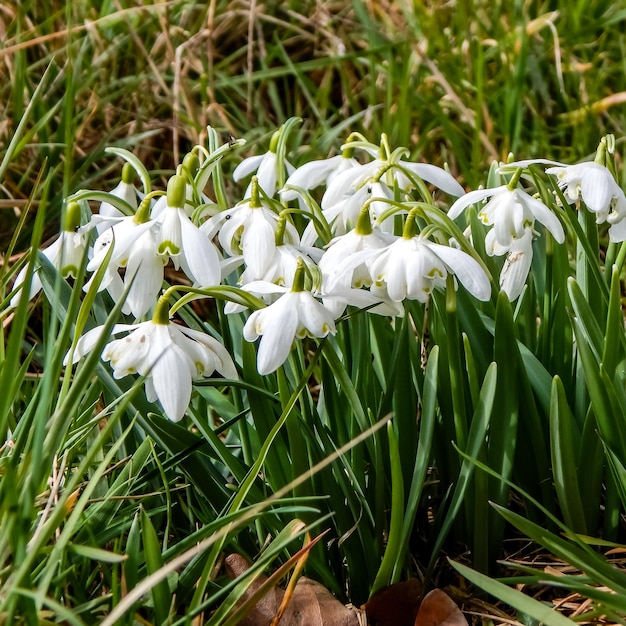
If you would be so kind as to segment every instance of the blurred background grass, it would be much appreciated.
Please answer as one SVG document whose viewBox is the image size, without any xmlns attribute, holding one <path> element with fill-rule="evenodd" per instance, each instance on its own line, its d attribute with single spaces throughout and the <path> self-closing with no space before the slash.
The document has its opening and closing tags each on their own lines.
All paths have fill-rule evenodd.
<svg viewBox="0 0 626 626">
<path fill-rule="evenodd" d="M 301 140 L 311 151 L 301 157 L 326 156 L 353 130 L 360 130 L 374 141 L 385 131 L 392 146 L 408 145 L 414 158 L 448 166 L 467 187 L 481 182 L 492 159 L 504 159 L 511 150 L 518 158 L 543 157 L 571 162 L 593 153 L 602 134 L 611 132 L 621 139 L 626 121 L 625 7 L 608 0 L 537 1 L 473 0 L 418 2 L 378 0 L 277 2 L 173 0 L 153 3 L 123 0 L 49 2 L 4 0 L 0 6 L 0 154 L 4 157 L 13 138 L 10 160 L 0 171 L 0 243 L 6 244 L 44 163 L 51 233 L 57 229 L 62 198 L 79 188 L 109 189 L 118 182 L 120 162 L 102 151 L 112 144 L 133 150 L 151 169 L 172 170 L 180 154 L 205 137 L 209 123 L 224 136 L 246 137 L 248 150 L 291 115 L 304 118 Z M 42 98 L 24 115 L 48 66 Z M 23 240 L 25 248 L 30 233 L 25 228 Z"/>
</svg>

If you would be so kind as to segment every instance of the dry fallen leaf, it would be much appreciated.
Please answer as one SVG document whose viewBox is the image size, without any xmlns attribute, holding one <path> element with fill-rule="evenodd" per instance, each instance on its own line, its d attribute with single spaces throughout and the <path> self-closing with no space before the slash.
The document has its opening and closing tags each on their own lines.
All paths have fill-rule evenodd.
<svg viewBox="0 0 626 626">
<path fill-rule="evenodd" d="M 423 591 L 422 585 L 416 578 L 391 585 L 374 595 L 364 606 L 369 624 L 373 626 L 414 626 Z"/>
<path fill-rule="evenodd" d="M 420 606 L 414 622 L 414 626 L 468 626 L 468 622 L 456 604 L 446 593 L 439 589 L 434 589 L 425 596 Z"/>
<path fill-rule="evenodd" d="M 279 626 L 360 626 L 357 611 L 345 606 L 338 600 L 322 585 L 305 577 L 300 577 L 295 586 L 293 595 L 280 620 Z M 273 587 L 256 604 L 248 614 L 239 622 L 239 626 L 270 626 L 286 592 L 281 589 Z M 226 571 L 231 578 L 235 578 L 247 570 L 250 566 L 246 559 L 236 554 L 231 554 L 225 558 Z M 268 578 L 260 576 L 255 579 L 241 601 L 245 602 Z"/>
</svg>

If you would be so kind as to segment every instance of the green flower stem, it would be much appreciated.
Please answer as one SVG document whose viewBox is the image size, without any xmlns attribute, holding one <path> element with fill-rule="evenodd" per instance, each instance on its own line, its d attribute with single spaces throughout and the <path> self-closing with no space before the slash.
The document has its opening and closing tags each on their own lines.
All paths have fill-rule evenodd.
<svg viewBox="0 0 626 626">
<path fill-rule="evenodd" d="M 184 285 L 174 285 L 167 289 L 158 300 L 152 320 L 155 324 L 162 324 L 169 323 L 169 318 L 179 309 L 190 301 L 198 297 L 211 297 L 217 299 L 234 302 L 251 309 L 256 310 L 265 307 L 263 301 L 249 293 L 239 288 L 231 286 L 225 285 L 203 288 L 197 288 Z M 175 292 L 179 292 L 189 294 L 181 298 L 170 307 L 168 303 L 170 298 Z"/>
<path fill-rule="evenodd" d="M 370 598 L 383 588 L 389 585 L 394 570 L 397 566 L 399 560 L 403 558 L 400 549 L 403 545 L 402 534 L 404 515 L 404 487 L 400 454 L 397 436 L 391 423 L 389 423 L 387 429 L 391 470 L 391 483 L 392 487 L 391 500 L 391 512 L 388 539 L 382 562 L 371 589 Z"/>
<path fill-rule="evenodd" d="M 151 201 L 155 198 L 160 196 L 165 195 L 163 191 L 156 190 L 158 191 L 153 191 L 146 195 L 142 200 L 134 216 L 134 220 L 136 224 L 141 224 L 145 223 L 150 220 L 151 208 Z"/>
</svg>

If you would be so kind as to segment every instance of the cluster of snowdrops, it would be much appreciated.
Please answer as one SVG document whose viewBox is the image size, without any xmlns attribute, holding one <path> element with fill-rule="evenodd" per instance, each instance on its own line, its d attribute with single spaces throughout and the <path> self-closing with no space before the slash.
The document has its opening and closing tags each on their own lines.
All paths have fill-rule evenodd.
<svg viewBox="0 0 626 626">
<path fill-rule="evenodd" d="M 191 398 L 194 379 L 219 374 L 226 379 L 237 379 L 237 368 L 228 350 L 211 334 L 189 328 L 175 320 L 177 309 L 192 298 L 217 297 L 225 300 L 224 313 L 246 315 L 242 338 L 250 343 L 258 340 L 257 369 L 263 376 L 277 370 L 288 358 L 294 342 L 306 336 L 320 338 L 335 333 L 339 319 L 354 308 L 393 318 L 404 314 L 403 300 L 427 301 L 433 289 L 462 287 L 479 300 L 488 301 L 499 287 L 512 301 L 519 297 L 527 283 L 536 239 L 546 236 L 563 245 L 566 236 L 559 213 L 565 203 L 582 203 L 608 231 L 610 242 L 626 241 L 626 198 L 610 167 L 611 140 L 602 139 L 596 160 L 571 165 L 540 159 L 498 164 L 501 185 L 467 192 L 446 169 L 408 160 L 407 148 L 391 149 L 384 135 L 378 146 L 353 133 L 335 156 L 293 166 L 285 156 L 289 122 L 273 134 L 267 153 L 242 159 L 232 173 L 235 182 L 252 176 L 240 202 L 229 203 L 224 192 L 222 160 L 239 150 L 242 139 L 218 145 L 216 132 L 209 128 L 209 149 L 199 145 L 187 154 L 164 190 L 153 191 L 150 174 L 135 156 L 118 148 L 111 151 L 125 159 L 120 184 L 107 194 L 85 190 L 68 199 L 60 237 L 41 254 L 65 276 L 76 276 L 82 262 L 91 276 L 84 289 L 106 290 L 131 322 L 113 325 L 110 339 L 101 354 L 117 378 L 133 374 L 144 376 L 148 400 L 158 400 L 168 418 L 177 422 L 184 416 Z M 500 276 L 493 278 L 472 245 L 469 228 L 463 232 L 461 214 L 471 207 L 487 230 L 484 242 L 486 254 L 502 258 Z M 15 279 L 11 306 L 17 306 L 22 297 L 33 298 L 43 286 L 34 260 L 30 272 L 25 265 Z M 101 343 L 102 325 L 76 338 L 64 362 L 75 363 Z M 541 168 L 554 183 L 551 203 L 528 191 L 533 168 Z M 173 286 L 165 282 L 165 267 L 171 263 L 187 280 Z M 98 211 L 92 214 L 94 200 L 100 200 Z"/>
</svg>

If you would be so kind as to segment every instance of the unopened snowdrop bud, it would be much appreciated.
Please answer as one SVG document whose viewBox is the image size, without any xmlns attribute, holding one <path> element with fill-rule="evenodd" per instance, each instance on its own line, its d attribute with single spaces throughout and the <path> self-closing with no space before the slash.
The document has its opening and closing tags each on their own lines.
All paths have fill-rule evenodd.
<svg viewBox="0 0 626 626">
<path fill-rule="evenodd" d="M 137 208 L 137 191 L 134 185 L 136 174 L 135 170 L 130 163 L 125 162 L 122 168 L 121 181 L 110 193 L 128 203 L 133 210 Z M 102 218 L 122 218 L 125 215 L 120 210 L 108 202 L 102 202 L 98 210 L 98 215 Z M 112 224 L 105 219 L 101 219 L 96 225 L 97 233 L 101 233 Z"/>
</svg>

